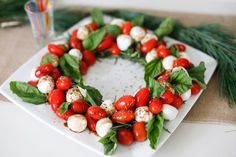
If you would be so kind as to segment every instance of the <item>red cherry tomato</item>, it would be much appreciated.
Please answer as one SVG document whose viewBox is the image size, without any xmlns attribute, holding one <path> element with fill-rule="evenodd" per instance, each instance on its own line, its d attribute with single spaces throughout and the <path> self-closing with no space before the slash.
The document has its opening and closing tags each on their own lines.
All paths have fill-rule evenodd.
<svg viewBox="0 0 236 157">
<path fill-rule="evenodd" d="M 161 83 L 169 82 L 170 75 L 170 71 L 164 71 L 157 79 L 158 82 Z"/>
<path fill-rule="evenodd" d="M 87 112 L 88 116 L 89 116 L 94 119 L 98 120 L 106 117 L 107 115 L 105 110 L 98 106 L 92 106 L 88 108 Z"/>
<path fill-rule="evenodd" d="M 193 83 L 191 90 L 192 95 L 195 95 L 199 93 L 201 89 L 200 85 L 196 83 Z"/>
<path fill-rule="evenodd" d="M 134 138 L 132 133 L 129 129 L 123 128 L 121 130 L 120 128 L 117 132 L 117 138 L 118 142 L 124 145 L 130 145 L 134 142 Z"/>
<path fill-rule="evenodd" d="M 87 114 L 86 115 L 87 125 L 90 131 L 96 132 L 96 124 L 98 120 L 96 120 L 92 118 Z"/>
<path fill-rule="evenodd" d="M 176 44 L 176 45 L 178 48 L 179 52 L 183 52 L 186 51 L 186 46 L 182 44 Z"/>
<path fill-rule="evenodd" d="M 48 97 L 48 101 L 54 111 L 56 110 L 54 109 L 58 109 L 54 107 L 59 107 L 64 101 L 65 103 L 65 95 L 63 91 L 59 89 L 55 89 L 49 93 Z"/>
<path fill-rule="evenodd" d="M 125 22 L 122 24 L 121 30 L 122 34 L 129 34 L 132 28 L 132 23 L 129 21 Z"/>
<path fill-rule="evenodd" d="M 159 99 L 153 98 L 149 103 L 149 108 L 150 112 L 152 112 L 154 114 L 158 114 L 162 111 L 163 105 L 162 101 Z"/>
<path fill-rule="evenodd" d="M 114 41 L 115 39 L 114 35 L 110 34 L 107 34 L 104 39 L 105 40 L 110 40 Z"/>
<path fill-rule="evenodd" d="M 55 110 L 57 111 L 55 112 L 58 117 L 67 121 L 69 117 L 75 114 L 72 110 L 68 109 L 64 114 L 61 114 L 59 110 Z"/>
<path fill-rule="evenodd" d="M 83 114 L 87 112 L 87 110 L 89 107 L 88 103 L 84 100 L 80 100 L 72 102 L 72 104 L 70 106 L 71 110 L 76 113 Z"/>
<path fill-rule="evenodd" d="M 177 67 L 181 66 L 185 68 L 188 68 L 190 65 L 190 63 L 187 59 L 183 58 L 179 58 L 175 60 L 173 64 L 173 67 Z"/>
<path fill-rule="evenodd" d="M 148 102 L 150 94 L 150 93 L 149 89 L 145 87 L 146 88 L 142 88 L 135 94 L 136 104 L 135 102 L 135 107 L 146 106 Z"/>
<path fill-rule="evenodd" d="M 37 87 L 38 81 L 28 81 L 27 83 L 32 86 Z"/>
<path fill-rule="evenodd" d="M 49 53 L 53 54 L 59 57 L 63 55 L 65 51 L 63 47 L 59 45 L 51 44 L 50 45 L 49 43 L 48 48 Z"/>
<path fill-rule="evenodd" d="M 80 71 L 82 75 L 88 74 L 87 73 L 88 69 L 88 65 L 83 61 L 81 61 L 80 64 Z"/>
<path fill-rule="evenodd" d="M 174 100 L 171 104 L 173 106 L 178 109 L 183 105 L 183 98 L 182 100 L 181 96 L 177 95 L 175 95 Z"/>
<path fill-rule="evenodd" d="M 157 49 L 157 53 L 160 58 L 164 58 L 170 55 L 170 50 L 164 46 L 159 46 Z"/>
<path fill-rule="evenodd" d="M 117 110 L 127 110 L 132 109 L 135 104 L 135 98 L 133 96 L 129 95 L 125 95 L 125 96 L 120 97 L 115 103 L 114 105 Z"/>
<path fill-rule="evenodd" d="M 113 43 L 112 40 L 108 39 L 104 39 L 98 46 L 96 49 L 97 52 L 101 52 L 111 47 Z"/>
<path fill-rule="evenodd" d="M 113 55 L 119 56 L 121 54 L 121 50 L 118 48 L 117 43 L 114 42 L 109 50 L 109 53 Z"/>
<path fill-rule="evenodd" d="M 83 62 L 84 60 L 87 64 L 88 65 L 90 66 L 95 64 L 96 60 L 96 58 L 93 52 L 89 51 L 90 50 L 86 50 L 84 51 L 83 52 Z"/>
<path fill-rule="evenodd" d="M 174 95 L 171 91 L 167 89 L 163 94 L 161 97 L 162 102 L 165 104 L 171 104 L 174 100 Z"/>
<path fill-rule="evenodd" d="M 69 41 L 69 44 L 71 48 L 79 49 L 81 52 L 83 49 L 83 47 L 81 41 L 77 38 L 71 37 Z"/>
<path fill-rule="evenodd" d="M 35 76 L 39 78 L 43 76 L 48 75 L 52 72 L 54 68 L 52 64 L 44 64 L 40 66 L 36 69 L 35 74 Z"/>
<path fill-rule="evenodd" d="M 146 54 L 150 51 L 157 46 L 157 40 L 155 39 L 151 39 L 149 40 L 143 44 L 142 45 L 140 49 L 142 53 Z"/>
<path fill-rule="evenodd" d="M 147 138 L 147 133 L 146 129 L 145 124 L 144 122 L 135 122 L 133 125 L 133 135 L 135 140 L 139 142 L 142 142 L 146 140 Z"/>
<path fill-rule="evenodd" d="M 128 110 L 123 110 L 115 112 L 112 116 L 112 120 L 113 122 L 122 123 L 128 123 L 132 121 L 135 117 L 134 113 L 132 112 L 134 111 Z"/>
<path fill-rule="evenodd" d="M 72 31 L 71 38 L 77 38 L 77 33 L 78 29 L 76 29 Z"/>
<path fill-rule="evenodd" d="M 72 83 L 70 78 L 66 76 L 61 76 L 57 79 L 56 83 L 56 87 L 61 90 L 65 91 L 69 89 L 71 87 Z"/>
<path fill-rule="evenodd" d="M 50 75 L 54 80 L 55 82 L 61 75 L 62 77 L 62 75 L 61 71 L 57 68 L 54 68 L 52 72 L 51 71 Z"/>
<path fill-rule="evenodd" d="M 90 31 L 94 31 L 97 30 L 97 26 L 95 22 L 92 22 L 86 25 Z"/>
</svg>

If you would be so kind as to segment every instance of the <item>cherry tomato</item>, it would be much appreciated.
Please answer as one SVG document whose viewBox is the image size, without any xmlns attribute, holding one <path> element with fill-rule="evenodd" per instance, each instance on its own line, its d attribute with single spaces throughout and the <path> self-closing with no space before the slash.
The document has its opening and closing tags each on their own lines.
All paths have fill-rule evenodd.
<svg viewBox="0 0 236 157">
<path fill-rule="evenodd" d="M 125 22 L 122 24 L 121 30 L 122 34 L 129 34 L 131 29 L 132 29 L 132 23 L 129 21 Z"/>
<path fill-rule="evenodd" d="M 84 60 L 87 64 L 88 65 L 90 66 L 95 64 L 96 60 L 96 58 L 93 52 L 89 51 L 90 50 L 86 50 L 84 51 L 83 52 L 83 62 Z"/>
<path fill-rule="evenodd" d="M 115 112 L 112 116 L 112 120 L 113 122 L 122 123 L 128 123 L 132 121 L 135 117 L 134 113 L 132 112 L 134 111 L 128 110 L 123 110 Z"/>
<path fill-rule="evenodd" d="M 86 25 L 87 27 L 90 31 L 94 31 L 97 30 L 97 26 L 95 22 L 92 22 Z"/>
<path fill-rule="evenodd" d="M 63 47 L 59 45 L 52 44 L 48 44 L 48 49 L 49 53 L 53 54 L 59 57 L 63 55 L 65 51 Z"/>
<path fill-rule="evenodd" d="M 179 58 L 175 60 L 173 64 L 173 67 L 177 67 L 181 66 L 185 68 L 188 68 L 190 65 L 190 63 L 187 59 L 183 58 Z"/>
<path fill-rule="evenodd" d="M 146 88 L 142 88 L 135 94 L 136 104 L 135 102 L 135 107 L 146 106 L 148 102 L 150 94 L 150 93 L 149 89 L 145 87 Z"/>
<path fill-rule="evenodd" d="M 135 122 L 133 125 L 133 131 L 132 129 L 133 133 L 134 139 L 139 142 L 142 142 L 146 140 L 147 138 L 147 133 L 146 129 L 145 124 L 144 122 Z"/>
<path fill-rule="evenodd" d="M 130 145 L 134 142 L 134 138 L 132 133 L 129 129 L 123 128 L 121 130 L 120 128 L 117 132 L 117 138 L 118 142 L 124 145 Z"/>
<path fill-rule="evenodd" d="M 75 114 L 72 110 L 68 109 L 64 114 L 61 114 L 59 110 L 55 110 L 57 111 L 55 112 L 58 117 L 67 121 L 69 117 Z"/>
<path fill-rule="evenodd" d="M 159 99 L 153 98 L 149 103 L 149 108 L 150 112 L 152 112 L 154 114 L 158 114 L 162 111 L 163 105 L 162 101 Z"/>
<path fill-rule="evenodd" d="M 113 35 L 109 33 L 109 34 L 106 35 L 104 39 L 105 40 L 110 40 L 114 41 L 115 39 L 114 35 Z"/>
<path fill-rule="evenodd" d="M 69 41 L 69 44 L 71 48 L 79 49 L 81 52 L 83 49 L 83 47 L 81 41 L 77 38 L 71 37 Z"/>
<path fill-rule="evenodd" d="M 72 39 L 77 38 L 77 33 L 78 29 L 76 29 L 72 31 L 71 38 L 74 38 Z"/>
<path fill-rule="evenodd" d="M 62 77 L 62 75 L 61 71 L 57 68 L 54 68 L 50 74 L 50 75 L 54 80 L 55 82 L 61 75 Z"/>
<path fill-rule="evenodd" d="M 96 49 L 97 52 L 101 52 L 111 47 L 113 43 L 112 40 L 108 39 L 104 39 L 98 46 Z"/>
<path fill-rule="evenodd" d="M 157 46 L 157 40 L 155 39 L 151 39 L 149 40 L 143 44 L 142 45 L 140 49 L 142 53 L 146 54 L 153 49 L 153 48 Z"/>
<path fill-rule="evenodd" d="M 115 103 L 114 105 L 117 110 L 127 110 L 132 109 L 135 104 L 135 98 L 133 96 L 129 95 L 125 95 L 125 96 L 120 97 Z"/>
<path fill-rule="evenodd" d="M 183 105 L 183 98 L 182 100 L 181 96 L 177 95 L 175 95 L 174 100 L 171 104 L 173 106 L 178 109 Z"/>
<path fill-rule="evenodd" d="M 98 120 L 106 117 L 107 115 L 105 110 L 98 106 L 92 106 L 88 108 L 87 112 L 88 116 L 89 116 L 94 119 Z"/>
<path fill-rule="evenodd" d="M 82 75 L 88 74 L 87 73 L 88 69 L 88 65 L 83 61 L 81 61 L 80 64 L 80 71 Z"/>
<path fill-rule="evenodd" d="M 182 44 L 176 44 L 176 45 L 178 48 L 179 52 L 183 52 L 186 51 L 186 46 Z"/>
<path fill-rule="evenodd" d="M 40 66 L 36 69 L 35 74 L 35 76 L 39 78 L 43 76 L 48 75 L 52 72 L 54 68 L 52 64 L 44 64 Z"/>
<path fill-rule="evenodd" d="M 28 81 L 27 83 L 32 86 L 37 87 L 38 81 Z"/>
<path fill-rule="evenodd" d="M 98 120 L 96 120 L 92 118 L 87 114 L 86 113 L 87 127 L 88 127 L 90 131 L 96 132 L 96 124 Z"/>
<path fill-rule="evenodd" d="M 170 75 L 170 71 L 164 71 L 157 79 L 158 82 L 161 83 L 169 82 Z"/>
<path fill-rule="evenodd" d="M 174 95 L 171 91 L 167 89 L 163 94 L 161 97 L 162 102 L 165 104 L 171 104 L 174 100 Z"/>
<path fill-rule="evenodd" d="M 193 83 L 191 90 L 192 95 L 195 95 L 199 93 L 201 89 L 200 85 L 197 83 Z"/>
<path fill-rule="evenodd" d="M 118 56 L 121 54 L 121 50 L 118 48 L 117 43 L 114 42 L 110 48 L 109 51 L 110 54 Z"/>
<path fill-rule="evenodd" d="M 69 77 L 65 76 L 61 76 L 57 79 L 56 83 L 56 87 L 61 90 L 64 91 L 68 90 L 71 86 L 72 84 L 71 79 Z"/>
<path fill-rule="evenodd" d="M 72 102 L 72 104 L 70 106 L 71 110 L 76 113 L 83 114 L 87 112 L 87 110 L 89 107 L 88 103 L 84 100 L 80 100 Z"/>
<path fill-rule="evenodd" d="M 58 109 L 54 107 L 59 107 L 64 101 L 65 103 L 65 95 L 63 91 L 59 89 L 55 89 L 49 93 L 48 97 L 48 101 L 54 111 L 56 110 L 54 109 Z"/>
<path fill-rule="evenodd" d="M 157 53 L 160 58 L 164 58 L 170 55 L 170 50 L 164 46 L 159 46 L 157 49 Z"/>
</svg>

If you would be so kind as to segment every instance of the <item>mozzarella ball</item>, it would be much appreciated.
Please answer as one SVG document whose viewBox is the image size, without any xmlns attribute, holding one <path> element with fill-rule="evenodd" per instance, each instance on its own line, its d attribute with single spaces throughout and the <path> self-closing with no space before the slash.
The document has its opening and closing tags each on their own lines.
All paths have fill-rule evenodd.
<svg viewBox="0 0 236 157">
<path fill-rule="evenodd" d="M 176 67 L 172 69 L 172 72 L 182 70 L 189 76 L 188 72 L 184 67 L 180 66 L 178 67 Z"/>
<path fill-rule="evenodd" d="M 141 122 L 142 121 L 147 123 L 148 122 L 152 119 L 153 115 L 149 110 L 148 106 L 142 106 L 137 108 L 136 107 L 135 114 L 135 119 L 137 122 Z"/>
<path fill-rule="evenodd" d="M 59 40 L 53 42 L 53 44 L 58 45 L 60 45 L 64 47 L 66 51 L 67 49 L 68 51 L 69 47 L 68 40 L 64 38 L 63 39 L 59 39 Z"/>
<path fill-rule="evenodd" d="M 118 47 L 121 51 L 125 51 L 131 46 L 132 42 L 132 38 L 128 35 L 122 35 L 124 34 L 120 35 L 117 37 L 117 43 Z"/>
<path fill-rule="evenodd" d="M 39 79 L 39 78 L 35 76 L 35 73 L 37 69 L 35 68 L 31 70 L 30 76 L 32 81 L 38 81 Z"/>
<path fill-rule="evenodd" d="M 152 60 L 158 57 L 156 50 L 157 49 L 152 49 L 151 51 L 146 54 L 145 59 L 147 63 L 151 62 Z"/>
<path fill-rule="evenodd" d="M 151 39 L 156 39 L 157 40 L 158 39 L 156 35 L 152 33 L 147 33 L 141 41 L 141 44 L 143 44 Z"/>
<path fill-rule="evenodd" d="M 99 106 L 106 111 L 108 115 L 112 115 L 115 111 L 116 113 L 116 110 L 114 106 L 113 101 L 112 101 L 108 99 L 108 100 L 103 101 L 103 103 Z"/>
<path fill-rule="evenodd" d="M 173 64 L 174 62 L 177 58 L 173 56 L 169 56 L 165 57 L 162 61 L 162 64 L 165 70 L 171 70 L 173 68 Z"/>
<path fill-rule="evenodd" d="M 75 132 L 79 132 L 78 133 L 83 131 L 85 130 L 87 126 L 87 122 L 86 117 L 80 114 L 77 114 L 70 116 L 67 121 L 67 125 L 69 129 Z"/>
<path fill-rule="evenodd" d="M 82 26 L 78 28 L 77 34 L 77 38 L 81 40 L 84 40 L 89 34 L 89 30 L 86 26 Z"/>
<path fill-rule="evenodd" d="M 181 97 L 183 100 L 184 101 L 188 100 L 191 96 L 191 89 L 188 90 L 184 93 L 181 95 Z"/>
<path fill-rule="evenodd" d="M 189 61 L 190 61 L 190 57 L 187 53 L 183 52 L 180 52 L 182 53 L 178 53 L 180 54 L 180 58 L 184 58 L 188 60 Z"/>
<path fill-rule="evenodd" d="M 48 93 L 52 91 L 54 88 L 54 81 L 52 77 L 47 75 L 46 76 L 42 76 L 39 80 L 37 85 L 37 89 L 38 88 L 40 92 L 44 93 Z"/>
<path fill-rule="evenodd" d="M 178 110 L 174 107 L 168 104 L 163 104 L 163 108 L 162 112 L 163 112 L 164 119 L 168 120 L 172 120 L 175 119 L 178 113 Z"/>
<path fill-rule="evenodd" d="M 78 61 L 82 60 L 82 54 L 80 50 L 78 49 L 71 49 L 68 53 L 70 54 L 68 55 L 74 56 Z"/>
<path fill-rule="evenodd" d="M 73 102 L 78 100 L 82 100 L 83 98 L 83 97 L 80 91 L 77 87 L 73 87 L 69 89 L 66 94 L 66 101 L 69 102 Z"/>
<path fill-rule="evenodd" d="M 111 21 L 111 23 L 109 24 L 114 25 L 118 25 L 119 27 L 123 27 L 122 26 L 125 21 L 123 19 L 115 18 Z"/>
<path fill-rule="evenodd" d="M 104 137 L 110 130 L 112 126 L 112 121 L 108 118 L 104 118 L 100 119 L 98 122 L 97 120 L 96 127 L 96 132 L 100 137 Z"/>
<path fill-rule="evenodd" d="M 130 34 L 130 36 L 136 41 L 141 41 L 144 37 L 146 34 L 145 30 L 141 27 L 137 26 L 135 26 L 131 29 Z"/>
</svg>

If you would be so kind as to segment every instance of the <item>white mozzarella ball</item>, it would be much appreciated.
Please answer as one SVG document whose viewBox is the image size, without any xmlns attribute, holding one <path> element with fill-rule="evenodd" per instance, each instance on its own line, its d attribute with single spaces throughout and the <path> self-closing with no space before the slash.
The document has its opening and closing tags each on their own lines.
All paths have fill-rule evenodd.
<svg viewBox="0 0 236 157">
<path fill-rule="evenodd" d="M 78 49 L 72 49 L 68 52 L 69 54 L 69 55 L 73 56 L 78 59 L 78 61 L 82 60 L 82 54 L 80 50 Z"/>
<path fill-rule="evenodd" d="M 176 67 L 172 69 L 172 72 L 182 70 L 189 76 L 188 72 L 184 67 L 180 66 L 178 67 Z"/>
<path fill-rule="evenodd" d="M 191 89 L 188 90 L 184 93 L 181 95 L 181 97 L 183 100 L 184 101 L 188 100 L 191 96 Z"/>
<path fill-rule="evenodd" d="M 52 43 L 56 45 L 60 45 L 64 47 L 65 49 L 69 49 L 68 39 L 62 38 L 63 39 L 59 39 L 53 42 Z"/>
<path fill-rule="evenodd" d="M 100 106 L 101 108 L 105 110 L 108 115 L 112 115 L 115 111 L 116 113 L 116 110 L 114 106 L 113 101 L 112 101 L 108 99 L 108 100 L 103 101 L 103 102 Z"/>
<path fill-rule="evenodd" d="M 100 137 L 104 137 L 110 130 L 112 126 L 112 121 L 108 118 L 103 118 L 99 120 L 96 124 L 96 132 Z"/>
<path fill-rule="evenodd" d="M 85 130 L 87 126 L 87 122 L 86 117 L 80 114 L 77 114 L 70 116 L 67 121 L 67 125 L 69 129 L 75 132 L 79 132 L 78 133 L 83 131 Z"/>
<path fill-rule="evenodd" d="M 132 43 L 132 38 L 128 35 L 122 35 L 124 34 L 120 35 L 117 37 L 117 44 L 119 49 L 123 51 L 125 51 L 129 48 Z"/>
<path fill-rule="evenodd" d="M 130 36 L 136 41 L 141 41 L 144 37 L 146 34 L 145 30 L 141 27 L 137 26 L 135 26 L 131 29 L 130 34 Z"/>
<path fill-rule="evenodd" d="M 50 93 L 54 88 L 54 81 L 52 77 L 47 75 L 46 76 L 42 76 L 39 80 L 37 85 L 37 89 L 38 88 L 40 92 L 45 93 Z"/>
<path fill-rule="evenodd" d="M 30 74 L 31 80 L 34 81 L 38 81 L 39 79 L 39 78 L 35 76 L 35 73 L 37 69 L 35 68 L 33 69 L 32 70 Z"/>
<path fill-rule="evenodd" d="M 111 21 L 111 23 L 109 24 L 114 25 L 118 25 L 119 27 L 123 27 L 122 26 L 125 21 L 123 19 L 115 18 Z"/>
<path fill-rule="evenodd" d="M 78 28 L 77 34 L 77 38 L 81 40 L 84 40 L 89 34 L 89 30 L 86 26 L 82 26 Z"/>
<path fill-rule="evenodd" d="M 173 68 L 173 64 L 174 62 L 177 58 L 173 56 L 168 56 L 164 58 L 162 62 L 162 64 L 164 68 L 164 69 L 169 70 L 171 70 Z"/>
<path fill-rule="evenodd" d="M 147 33 L 141 41 L 141 44 L 143 44 L 151 39 L 156 39 L 157 40 L 158 39 L 156 35 L 152 33 Z"/>
<path fill-rule="evenodd" d="M 146 54 L 145 59 L 147 63 L 151 62 L 152 60 L 158 57 L 156 50 L 157 49 L 152 49 L 151 51 Z"/>
<path fill-rule="evenodd" d="M 178 53 L 180 54 L 180 58 L 184 58 L 188 60 L 189 61 L 190 61 L 190 57 L 187 53 L 183 52 L 180 52 L 182 53 Z"/>
<path fill-rule="evenodd" d="M 66 101 L 69 102 L 73 102 L 78 100 L 82 100 L 83 98 L 83 97 L 80 91 L 77 87 L 73 87 L 69 89 L 66 94 Z"/>
<path fill-rule="evenodd" d="M 135 119 L 137 122 L 141 122 L 142 121 L 147 123 L 148 122 L 152 119 L 153 115 L 149 110 L 150 109 L 146 106 L 143 106 L 136 108 L 135 113 Z"/>
<path fill-rule="evenodd" d="M 178 110 L 174 107 L 168 104 L 164 104 L 163 107 L 162 113 L 163 112 L 164 119 L 168 120 L 172 120 L 175 119 L 178 113 Z"/>
</svg>

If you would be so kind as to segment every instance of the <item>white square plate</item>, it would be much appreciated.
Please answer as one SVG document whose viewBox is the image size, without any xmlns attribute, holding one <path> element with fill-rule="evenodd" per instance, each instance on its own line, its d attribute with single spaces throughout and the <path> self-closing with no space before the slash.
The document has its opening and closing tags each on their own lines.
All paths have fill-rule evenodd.
<svg viewBox="0 0 236 157">
<path fill-rule="evenodd" d="M 40 105 L 36 106 L 22 101 L 17 96 L 13 94 L 9 88 L 10 81 L 28 81 L 30 78 L 30 74 L 31 70 L 39 65 L 40 59 L 47 51 L 46 47 L 37 53 L 24 64 L 3 83 L 0 89 L 1 93 L 11 101 L 35 118 L 51 128 L 75 142 L 103 156 L 103 146 L 98 141 L 99 137 L 88 131 L 84 131 L 83 133 L 76 133 L 69 131 L 70 130 L 63 125 L 64 121 L 60 120 L 51 110 L 49 105 Z M 104 97 L 107 98 L 113 99 L 122 95 L 127 94 L 133 95 L 140 86 L 144 86 L 143 76 L 144 70 L 142 66 L 136 63 L 121 59 L 116 60 L 114 59 L 102 59 L 101 61 L 97 61 L 96 65 L 90 68 L 87 75 L 84 78 L 86 83 L 99 89 Z M 159 149 L 165 142 L 179 125 L 196 101 L 202 92 L 202 91 L 197 95 L 191 97 L 183 106 L 179 111 L 177 118 L 172 121 L 165 123 L 165 128 L 171 132 L 169 133 L 163 130 L 157 149 Z M 217 64 L 216 60 L 200 51 L 189 46 L 187 46 L 187 52 L 190 56 L 194 65 L 198 65 L 201 61 L 205 62 L 206 69 L 205 76 L 205 82 L 208 83 L 216 68 Z M 158 150 L 152 150 L 149 146 L 148 141 L 141 143 L 134 143 L 133 145 L 126 147 L 119 145 L 117 152 L 112 156 L 127 156 L 128 153 L 130 157 L 139 157 L 143 156 L 148 157 L 153 155 Z M 76 27 L 90 22 L 91 18 L 88 17 L 79 22 L 66 32 L 63 34 L 65 35 L 72 31 Z M 165 38 L 167 44 L 180 43 L 180 42 L 170 38 Z M 108 16 L 105 16 L 105 21 L 109 22 L 112 18 Z"/>
</svg>

